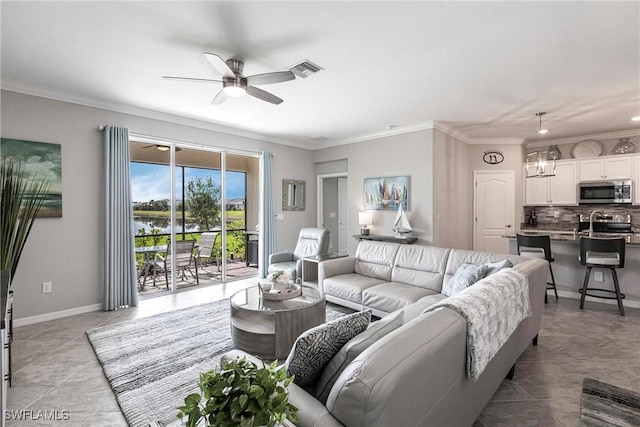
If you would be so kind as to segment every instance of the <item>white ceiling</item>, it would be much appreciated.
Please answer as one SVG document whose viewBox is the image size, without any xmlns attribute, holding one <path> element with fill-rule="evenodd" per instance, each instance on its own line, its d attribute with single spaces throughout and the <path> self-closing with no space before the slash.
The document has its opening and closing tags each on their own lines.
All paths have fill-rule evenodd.
<svg viewBox="0 0 640 427">
<path fill-rule="evenodd" d="M 1 1 L 1 86 L 5 89 L 121 110 L 141 109 L 190 118 L 265 136 L 269 139 L 316 149 L 387 132 L 387 125 L 397 126 L 394 131 L 419 128 L 440 120 L 471 138 L 538 140 L 536 112 L 547 111 L 542 123 L 550 130 L 547 139 L 639 129 L 640 122 L 631 122 L 631 117 L 640 115 L 640 2 L 270 2 L 21 2 Z M 245 75 L 282 70 L 305 58 L 326 69 L 310 77 L 262 87 L 285 100 L 278 107 L 248 96 L 213 107 L 211 101 L 220 88 L 217 84 L 167 81 L 161 75 L 219 78 L 202 54 L 206 51 L 245 60 Z"/>
</svg>

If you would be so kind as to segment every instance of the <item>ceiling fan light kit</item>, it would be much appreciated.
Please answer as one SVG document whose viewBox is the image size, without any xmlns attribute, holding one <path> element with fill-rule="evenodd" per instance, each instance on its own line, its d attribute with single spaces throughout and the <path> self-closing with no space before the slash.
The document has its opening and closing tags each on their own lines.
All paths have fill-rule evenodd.
<svg viewBox="0 0 640 427">
<path fill-rule="evenodd" d="M 213 99 L 212 104 L 217 105 L 221 104 L 226 101 L 229 97 L 241 97 L 248 94 L 261 100 L 277 105 L 283 102 L 283 99 L 252 85 L 258 85 L 273 84 L 292 80 L 296 78 L 293 72 L 289 71 L 283 71 L 253 75 L 246 77 L 243 74 L 244 63 L 240 60 L 231 58 L 225 61 L 218 55 L 208 52 L 204 52 L 205 57 L 217 72 L 221 74 L 223 87 Z M 166 79 L 202 82 L 211 82 L 220 83 L 220 80 L 185 77 L 162 76 Z"/>
<path fill-rule="evenodd" d="M 232 97 L 240 97 L 246 95 L 247 91 L 247 86 L 246 79 L 242 78 L 231 78 L 223 77 L 223 90 L 226 95 Z"/>
</svg>

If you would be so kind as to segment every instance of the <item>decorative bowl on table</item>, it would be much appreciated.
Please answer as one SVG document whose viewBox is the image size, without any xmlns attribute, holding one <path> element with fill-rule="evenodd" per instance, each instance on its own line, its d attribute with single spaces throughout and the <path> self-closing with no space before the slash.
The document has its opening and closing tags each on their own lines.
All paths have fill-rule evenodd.
<svg viewBox="0 0 640 427">
<path fill-rule="evenodd" d="M 284 300 L 294 298 L 300 296 L 302 292 L 301 286 L 295 283 L 291 283 L 287 286 L 280 287 L 274 288 L 270 282 L 265 284 L 261 284 L 259 285 L 262 291 L 262 297 L 267 300 Z"/>
</svg>

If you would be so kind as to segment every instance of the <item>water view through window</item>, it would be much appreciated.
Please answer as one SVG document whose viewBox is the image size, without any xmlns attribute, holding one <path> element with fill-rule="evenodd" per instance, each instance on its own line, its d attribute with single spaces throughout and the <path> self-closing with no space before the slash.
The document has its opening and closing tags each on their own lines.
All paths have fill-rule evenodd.
<svg viewBox="0 0 640 427">
<path fill-rule="evenodd" d="M 219 208 L 221 197 L 221 170 L 178 166 L 176 170 L 176 233 L 205 231 L 219 227 L 221 215 Z M 131 162 L 131 177 L 135 235 L 155 233 L 160 234 L 170 234 L 171 191 L 170 185 L 170 165 L 136 162 Z M 237 214 L 243 215 L 245 210 L 246 192 L 246 172 L 226 171 L 226 206 L 228 221 L 242 219 Z"/>
</svg>

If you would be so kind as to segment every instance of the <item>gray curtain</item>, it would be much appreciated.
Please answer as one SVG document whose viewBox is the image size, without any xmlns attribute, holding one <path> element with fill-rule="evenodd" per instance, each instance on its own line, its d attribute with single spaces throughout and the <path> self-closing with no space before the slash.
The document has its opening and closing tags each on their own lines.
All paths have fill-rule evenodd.
<svg viewBox="0 0 640 427">
<path fill-rule="evenodd" d="M 273 203 L 274 198 L 272 181 L 272 154 L 267 151 L 262 151 L 260 158 L 260 220 L 259 243 L 259 277 L 264 279 L 267 275 L 270 254 L 274 253 L 276 248 L 275 229 L 275 215 Z"/>
<path fill-rule="evenodd" d="M 106 125 L 103 132 L 105 171 L 105 207 L 104 230 L 104 269 L 103 280 L 104 292 L 103 305 L 105 310 L 114 310 L 123 306 L 136 306 L 138 302 L 133 226 L 132 197 L 131 193 L 129 139 L 128 129 Z"/>
</svg>

